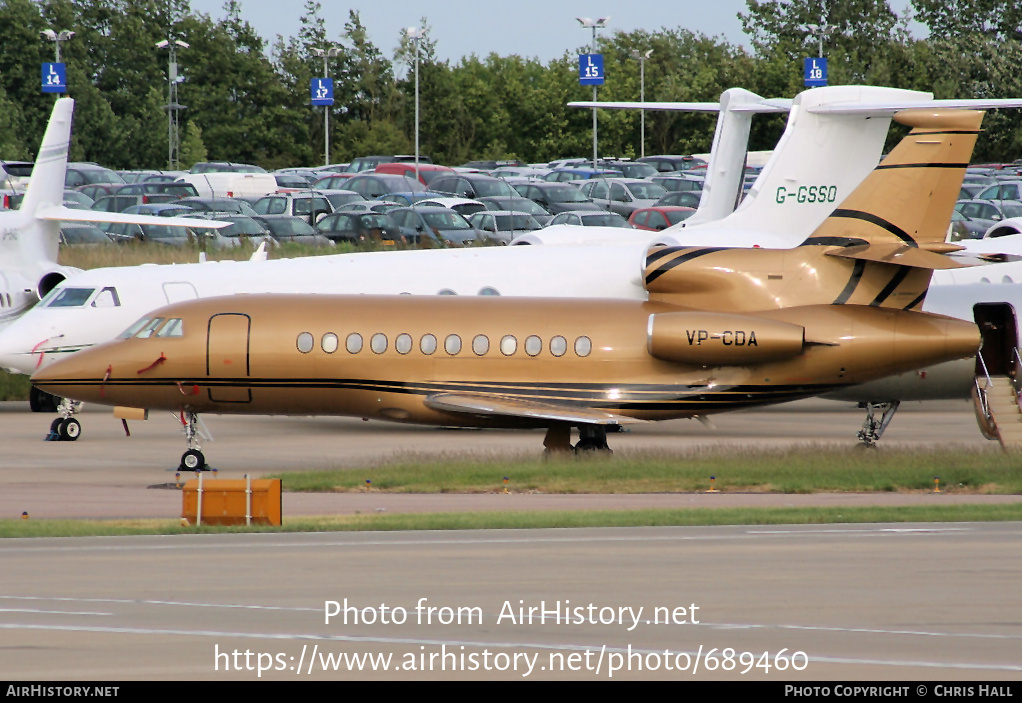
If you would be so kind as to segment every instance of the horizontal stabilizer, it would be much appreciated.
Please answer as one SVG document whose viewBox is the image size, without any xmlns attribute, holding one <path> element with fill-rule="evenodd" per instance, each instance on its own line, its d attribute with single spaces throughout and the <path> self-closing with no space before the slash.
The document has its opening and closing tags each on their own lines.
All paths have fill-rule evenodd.
<svg viewBox="0 0 1022 703">
<path fill-rule="evenodd" d="M 814 106 L 809 108 L 809 112 L 820 114 L 839 114 L 871 116 L 892 116 L 900 110 L 922 107 L 918 101 L 913 102 L 901 101 L 885 101 L 883 102 L 831 103 Z M 1002 108 L 1017 108 L 1022 107 L 1022 98 L 1014 99 L 948 99 L 927 101 L 924 107 L 928 109 L 963 109 L 982 110 Z"/>
<path fill-rule="evenodd" d="M 501 396 L 454 394 L 438 394 L 427 397 L 424 402 L 426 406 L 435 410 L 481 416 L 527 419 L 605 425 L 646 422 L 634 418 L 623 416 L 589 407 L 569 407 L 510 398 Z"/>
<path fill-rule="evenodd" d="M 720 104 L 715 102 L 608 102 L 574 101 L 568 103 L 568 107 L 665 111 L 706 112 L 719 112 L 721 108 Z M 730 106 L 729 110 L 736 112 L 769 113 L 784 113 L 790 110 L 792 101 L 788 99 L 763 99 L 762 102 L 741 103 Z"/>
<path fill-rule="evenodd" d="M 875 243 L 850 246 L 826 252 L 828 256 L 857 260 L 870 261 L 930 270 L 940 270 L 966 267 L 972 264 L 957 261 L 943 254 L 918 247 L 893 243 Z"/>
<path fill-rule="evenodd" d="M 165 217 L 149 215 L 103 212 L 99 211 L 69 208 L 62 206 L 54 206 L 37 213 L 38 219 L 62 221 L 110 223 L 142 224 L 217 229 L 230 226 L 231 222 L 206 219 L 182 217 Z"/>
</svg>

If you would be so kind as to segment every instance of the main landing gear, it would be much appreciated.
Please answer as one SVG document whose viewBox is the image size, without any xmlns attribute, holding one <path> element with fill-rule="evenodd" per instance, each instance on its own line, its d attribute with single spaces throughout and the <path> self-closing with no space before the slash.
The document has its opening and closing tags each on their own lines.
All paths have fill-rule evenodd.
<svg viewBox="0 0 1022 703">
<path fill-rule="evenodd" d="M 892 402 L 876 403 L 870 402 L 860 403 L 858 407 L 867 409 L 867 416 L 857 436 L 861 443 L 859 446 L 868 449 L 875 449 L 877 443 L 888 426 L 900 405 L 900 401 L 890 401 Z M 877 411 L 881 412 L 879 420 L 875 416 Z"/>
<path fill-rule="evenodd" d="M 200 426 L 201 422 L 196 412 L 182 412 L 180 419 L 187 442 L 188 448 L 181 457 L 179 470 L 192 472 L 211 470 L 205 460 L 204 455 L 200 448 L 199 439 L 200 434 L 207 439 L 212 439 Z"/>
<path fill-rule="evenodd" d="M 57 409 L 61 416 L 52 421 L 46 441 L 76 441 L 82 433 L 81 423 L 73 416 L 82 408 L 82 403 L 65 398 L 61 398 Z"/>
<path fill-rule="evenodd" d="M 602 425 L 587 424 L 579 425 L 579 442 L 573 446 L 571 442 L 571 426 L 566 424 L 557 424 L 548 428 L 544 441 L 545 453 L 573 451 L 577 454 L 585 454 L 590 455 L 596 452 L 600 452 L 608 454 L 612 453 L 607 442 L 607 428 Z"/>
</svg>

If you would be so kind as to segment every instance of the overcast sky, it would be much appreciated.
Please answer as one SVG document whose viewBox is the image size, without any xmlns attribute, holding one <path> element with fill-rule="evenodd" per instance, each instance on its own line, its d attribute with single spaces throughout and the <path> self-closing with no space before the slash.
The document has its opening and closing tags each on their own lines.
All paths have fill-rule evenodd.
<svg viewBox="0 0 1022 703">
<path fill-rule="evenodd" d="M 454 61 L 471 54 L 484 56 L 490 53 L 535 57 L 544 63 L 588 43 L 591 38 L 591 30 L 582 30 L 575 16 L 610 17 L 607 31 L 656 31 L 663 27 L 686 29 L 713 37 L 722 36 L 729 42 L 749 46 L 748 38 L 743 34 L 737 13 L 746 9 L 745 0 L 595 0 L 507 0 L 500 2 L 485 0 L 379 0 L 348 3 L 320 0 L 329 39 L 339 40 L 350 9 L 358 10 L 373 43 L 388 57 L 392 56 L 403 28 L 416 25 L 424 15 L 431 26 L 439 57 Z M 297 36 L 305 0 L 240 0 L 242 15 L 272 47 L 277 35 Z M 191 10 L 219 19 L 224 17 L 223 0 L 191 0 Z"/>
</svg>

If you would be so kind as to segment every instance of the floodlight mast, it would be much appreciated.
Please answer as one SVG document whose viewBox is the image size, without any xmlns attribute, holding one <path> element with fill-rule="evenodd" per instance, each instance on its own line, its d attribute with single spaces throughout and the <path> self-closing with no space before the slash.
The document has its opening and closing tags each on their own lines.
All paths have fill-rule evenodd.
<svg viewBox="0 0 1022 703">
<path fill-rule="evenodd" d="M 598 29 L 602 29 L 606 27 L 606 23 L 610 20 L 610 16 L 594 19 L 587 17 L 576 17 L 576 20 L 580 23 L 583 28 L 592 28 L 592 43 L 590 49 L 590 53 L 596 53 L 597 40 L 596 33 Z M 594 171 L 597 167 L 597 108 L 594 107 L 592 111 L 593 125 L 593 157 L 592 159 Z M 597 102 L 597 86 L 593 84 L 593 102 Z"/>
<path fill-rule="evenodd" d="M 642 54 L 637 50 L 632 50 L 631 55 L 632 58 L 639 61 L 640 67 L 640 102 L 645 102 L 644 93 L 644 64 L 649 58 L 654 51 L 651 49 Z M 640 137 L 640 158 L 644 157 L 645 136 L 644 135 L 644 121 L 645 109 L 640 109 L 640 118 L 641 122 Z"/>
<path fill-rule="evenodd" d="M 409 27 L 406 32 L 407 37 L 413 40 L 415 44 L 415 131 L 415 175 L 417 182 L 419 179 L 420 148 L 419 109 L 419 63 L 420 41 L 424 34 L 424 30 L 418 27 Z"/>
<path fill-rule="evenodd" d="M 185 79 L 178 76 L 178 69 L 176 59 L 176 50 L 190 48 L 189 44 L 183 41 L 166 39 L 156 43 L 156 49 L 169 49 L 168 68 L 168 103 L 164 108 L 168 113 L 168 170 L 179 170 L 180 164 L 179 111 L 187 108 L 178 102 L 178 94 L 177 85 Z"/>
</svg>

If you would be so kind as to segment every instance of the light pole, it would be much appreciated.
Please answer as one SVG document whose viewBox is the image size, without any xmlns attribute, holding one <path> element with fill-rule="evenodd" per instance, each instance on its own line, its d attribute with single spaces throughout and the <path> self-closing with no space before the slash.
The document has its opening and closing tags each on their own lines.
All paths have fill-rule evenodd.
<svg viewBox="0 0 1022 703">
<path fill-rule="evenodd" d="M 419 61 L 420 41 L 423 36 L 423 29 L 416 27 L 409 27 L 406 32 L 407 37 L 413 40 L 415 44 L 415 153 L 415 175 L 417 182 L 419 179 L 419 166 L 420 152 L 419 129 Z"/>
<path fill-rule="evenodd" d="M 157 49 L 169 49 L 168 70 L 168 103 L 164 108 L 168 113 L 168 170 L 178 170 L 180 165 L 179 112 L 186 107 L 178 103 L 177 85 L 184 79 L 178 76 L 178 68 L 176 60 L 176 49 L 181 48 L 191 48 L 188 43 L 178 40 L 162 40 L 156 44 Z"/>
<path fill-rule="evenodd" d="M 45 39 L 55 42 L 55 63 L 61 64 L 60 51 L 60 42 L 69 40 L 76 32 L 68 30 L 62 30 L 58 33 L 51 29 L 45 29 L 40 32 Z M 54 98 L 59 99 L 61 94 L 57 93 Z"/>
<path fill-rule="evenodd" d="M 610 16 L 594 19 L 586 17 L 576 17 L 583 28 L 592 28 L 592 43 L 590 49 L 590 53 L 596 53 L 596 33 L 598 29 L 605 28 Z M 593 107 L 593 165 L 594 171 L 597 167 L 597 108 Z M 597 86 L 593 84 L 593 102 L 597 102 Z"/>
<path fill-rule="evenodd" d="M 339 55 L 341 50 L 338 46 L 333 48 L 327 49 L 312 48 L 312 52 L 317 56 L 322 57 L 324 69 L 324 78 L 329 78 L 328 60 Z M 324 105 L 325 155 L 325 166 L 330 165 L 330 130 L 329 117 L 331 105 Z"/>
<path fill-rule="evenodd" d="M 641 53 L 637 50 L 632 50 L 631 55 L 632 58 L 639 61 L 640 65 L 640 102 L 645 103 L 644 92 L 644 64 L 653 52 L 652 48 L 644 53 Z M 641 130 L 640 133 L 640 158 L 644 157 L 644 147 L 645 143 L 644 132 L 644 109 L 640 109 Z"/>
<path fill-rule="evenodd" d="M 819 52 L 818 57 L 823 58 L 823 43 L 824 37 L 832 31 L 837 29 L 837 25 L 822 24 L 810 24 L 806 26 L 810 34 L 816 36 L 819 42 Z"/>
</svg>

